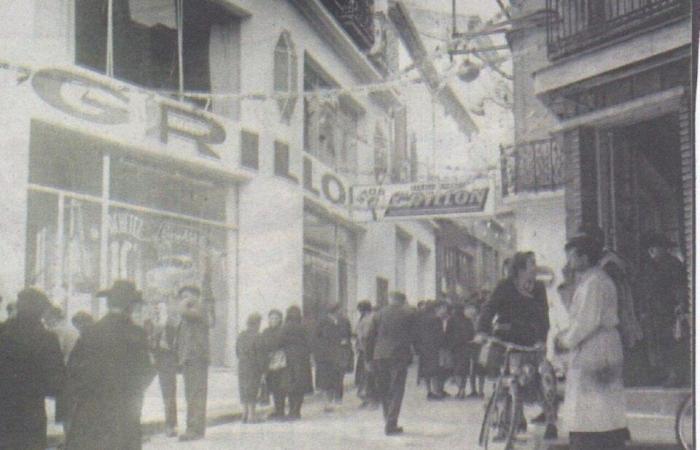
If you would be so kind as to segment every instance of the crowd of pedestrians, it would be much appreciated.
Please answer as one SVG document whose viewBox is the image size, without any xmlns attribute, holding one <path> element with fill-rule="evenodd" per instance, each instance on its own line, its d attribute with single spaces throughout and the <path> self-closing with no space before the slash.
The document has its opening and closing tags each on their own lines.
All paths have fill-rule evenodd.
<svg viewBox="0 0 700 450">
<path fill-rule="evenodd" d="M 343 401 L 346 374 L 353 373 L 362 408 L 382 408 L 386 435 L 402 434 L 399 419 L 409 364 L 418 356 L 417 382 L 425 385 L 426 401 L 439 402 L 451 397 L 461 400 L 484 397 L 483 345 L 490 336 L 539 351 L 511 355 L 510 370 L 532 367 L 534 374 L 531 400 L 540 403 L 543 412 L 530 422 L 546 424 L 545 439 L 557 437 L 558 404 L 556 371 L 566 374 L 566 411 L 572 449 L 619 448 L 629 436 L 625 420 L 623 388 L 631 349 L 644 349 L 655 375 L 674 385 L 687 378 L 688 367 L 681 364 L 688 334 L 680 318 L 686 315 L 682 264 L 667 252 L 668 242 L 655 235 L 644 241 L 650 257 L 646 275 L 653 283 L 647 289 L 666 302 L 649 300 L 639 314 L 622 257 L 604 246 L 601 230 L 586 226 L 565 247 L 567 259 L 558 288 L 558 302 L 548 302 L 545 285 L 537 279 L 538 268 L 534 252 L 519 252 L 509 259 L 493 292 L 480 291 L 468 299 L 419 301 L 416 308 L 409 305 L 403 292 L 391 292 L 388 305 L 377 309 L 367 300 L 357 303 L 359 318 L 353 329 L 340 304 L 328 304 L 319 317 L 307 321 L 298 306 L 268 311 L 265 329 L 261 314 L 251 314 L 236 341 L 237 369 L 244 424 L 260 422 L 256 406 L 272 397 L 273 407 L 266 420 L 299 421 L 305 396 L 315 391 L 323 394 L 325 412 L 330 413 Z M 26 288 L 6 308 L 9 318 L 0 325 L 0 449 L 45 449 L 47 443 L 44 398 L 56 397 L 56 422 L 63 425 L 66 449 L 141 449 L 141 413 L 145 390 L 157 375 L 163 398 L 167 436 L 177 436 L 177 375 L 182 373 L 187 409 L 186 431 L 178 437 L 183 441 L 201 439 L 205 436 L 209 357 L 209 331 L 215 320 L 211 305 L 197 286 L 181 286 L 172 302 L 164 303 L 143 326 L 136 325 L 131 315 L 143 307 L 143 297 L 131 281 L 117 280 L 111 288 L 96 295 L 106 298 L 107 314 L 98 321 L 82 310 L 73 316 L 69 327 L 64 314 L 38 289 Z M 554 304 L 561 307 L 567 320 L 552 322 Z M 650 327 L 643 314 L 655 314 L 655 325 Z M 519 430 L 527 428 L 527 420 L 521 412 Z M 457 390 L 450 393 L 450 380 Z"/>
</svg>

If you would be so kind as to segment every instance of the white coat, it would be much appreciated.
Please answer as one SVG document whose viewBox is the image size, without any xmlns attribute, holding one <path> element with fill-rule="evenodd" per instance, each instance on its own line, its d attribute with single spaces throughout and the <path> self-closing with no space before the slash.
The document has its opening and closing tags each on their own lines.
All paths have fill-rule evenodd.
<svg viewBox="0 0 700 450">
<path fill-rule="evenodd" d="M 617 328 L 618 322 L 616 288 L 610 277 L 601 268 L 595 267 L 583 273 L 576 288 L 569 311 L 570 326 L 559 338 L 561 344 L 570 350 L 567 375 L 563 416 L 567 430 L 575 432 L 601 432 L 610 431 L 626 427 L 624 390 L 622 378 L 623 359 L 621 338 Z"/>
</svg>

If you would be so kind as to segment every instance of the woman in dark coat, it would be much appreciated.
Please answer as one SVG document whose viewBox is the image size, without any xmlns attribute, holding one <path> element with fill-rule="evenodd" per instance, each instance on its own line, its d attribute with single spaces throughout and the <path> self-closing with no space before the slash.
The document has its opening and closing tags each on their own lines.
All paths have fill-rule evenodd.
<svg viewBox="0 0 700 450">
<path fill-rule="evenodd" d="M 239 361 L 238 368 L 238 376 L 240 400 L 244 406 L 243 423 L 252 423 L 256 421 L 256 412 L 255 412 L 261 378 L 265 367 L 266 356 L 262 345 L 262 338 L 259 331 L 261 322 L 261 316 L 255 312 L 247 318 L 247 329 L 239 334 L 236 344 L 236 353 Z"/>
<path fill-rule="evenodd" d="M 268 327 L 262 334 L 263 353 L 266 358 L 266 381 L 268 389 L 272 392 L 274 404 L 274 410 L 267 418 L 274 420 L 282 420 L 285 415 L 285 399 L 288 386 L 288 371 L 286 363 L 286 357 L 282 345 L 282 313 L 278 310 L 272 309 L 268 315 Z"/>
<path fill-rule="evenodd" d="M 474 326 L 470 319 L 466 317 L 464 311 L 466 306 L 462 303 L 455 303 L 452 309 L 452 313 L 448 321 L 446 334 L 447 346 L 451 353 L 454 366 L 453 375 L 457 377 L 459 390 L 457 396 L 458 400 L 466 398 L 465 390 L 467 377 L 469 370 L 470 363 L 468 351 L 469 342 L 474 338 L 475 334 Z"/>
<path fill-rule="evenodd" d="M 341 403 L 343 395 L 343 379 L 351 363 L 351 326 L 348 320 L 339 314 L 340 304 L 335 304 L 328 307 L 326 315 L 320 319 L 316 332 L 315 339 L 316 387 L 326 393 L 326 402 L 325 411 L 332 411 L 331 402 Z"/>
<path fill-rule="evenodd" d="M 418 351 L 420 358 L 420 374 L 426 381 L 428 393 L 427 398 L 431 400 L 441 399 L 445 396 L 442 392 L 441 386 L 441 380 L 444 374 L 440 364 L 440 350 L 446 348 L 446 336 L 443 327 L 442 320 L 436 314 L 439 308 L 437 303 L 432 303 L 426 309 L 419 323 Z"/>
<path fill-rule="evenodd" d="M 287 417 L 290 420 L 297 420 L 301 418 L 301 411 L 304 395 L 313 392 L 310 357 L 311 353 L 311 347 L 306 329 L 302 324 L 302 316 L 300 308 L 296 306 L 292 306 L 287 309 L 285 323 L 282 329 L 281 338 L 281 343 L 286 356 L 288 374 L 287 395 L 289 399 L 289 413 Z"/>
</svg>

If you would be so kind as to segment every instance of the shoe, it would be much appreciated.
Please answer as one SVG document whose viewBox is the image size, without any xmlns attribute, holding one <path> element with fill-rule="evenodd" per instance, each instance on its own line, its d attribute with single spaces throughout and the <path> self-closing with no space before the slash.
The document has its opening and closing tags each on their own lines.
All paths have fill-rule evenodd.
<svg viewBox="0 0 700 450">
<path fill-rule="evenodd" d="M 404 431 L 402 427 L 394 426 L 392 427 L 388 427 L 385 429 L 385 433 L 387 436 L 398 435 L 402 434 Z"/>
<path fill-rule="evenodd" d="M 170 438 L 175 437 L 179 436 L 178 435 L 176 428 L 172 427 L 166 427 L 165 435 Z"/>
<path fill-rule="evenodd" d="M 443 399 L 444 397 L 438 394 L 435 394 L 431 392 L 427 394 L 427 400 L 432 401 L 438 401 Z"/>
<path fill-rule="evenodd" d="M 292 422 L 297 421 L 301 419 L 301 415 L 299 414 L 289 414 L 288 416 L 287 414 L 286 420 Z"/>
<path fill-rule="evenodd" d="M 545 431 L 544 435 L 544 439 L 547 440 L 554 440 L 558 438 L 558 431 L 556 426 L 552 424 L 548 424 Z"/>
<path fill-rule="evenodd" d="M 461 390 L 457 393 L 456 398 L 457 399 L 462 400 L 466 399 L 466 395 L 464 391 L 462 390 Z"/>
<path fill-rule="evenodd" d="M 443 390 L 438 394 L 440 395 L 444 398 L 449 398 L 452 396 L 449 393 Z"/>
<path fill-rule="evenodd" d="M 204 434 L 186 432 L 186 433 L 180 436 L 178 440 L 181 442 L 192 441 L 199 440 L 204 438 Z"/>
<path fill-rule="evenodd" d="M 530 420 L 530 423 L 535 424 L 543 424 L 547 421 L 546 420 L 544 412 L 543 412 L 534 418 Z"/>
<path fill-rule="evenodd" d="M 479 394 L 475 392 L 472 392 L 466 396 L 470 399 L 475 398 L 480 398 L 480 396 Z"/>
<path fill-rule="evenodd" d="M 285 417 L 283 413 L 274 412 L 270 414 L 267 416 L 268 420 L 275 421 L 283 420 L 284 418 Z"/>
<path fill-rule="evenodd" d="M 335 408 L 331 405 L 326 405 L 325 407 L 324 405 L 323 411 L 326 413 L 331 413 L 335 411 Z"/>
</svg>

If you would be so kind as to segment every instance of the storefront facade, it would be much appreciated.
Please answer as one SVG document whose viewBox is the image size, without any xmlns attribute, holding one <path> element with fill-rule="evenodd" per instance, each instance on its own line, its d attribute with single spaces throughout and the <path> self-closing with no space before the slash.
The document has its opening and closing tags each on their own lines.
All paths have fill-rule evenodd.
<svg viewBox="0 0 700 450">
<path fill-rule="evenodd" d="M 357 301 L 365 299 L 382 304 L 393 289 L 407 293 L 410 302 L 435 296 L 435 241 L 433 228 L 428 222 L 355 223 L 349 203 L 352 185 L 374 182 L 375 172 L 362 173 L 357 167 L 381 166 L 393 144 L 392 107 L 400 106 L 390 94 L 344 94 L 339 104 L 310 105 L 301 98 L 308 80 L 319 74 L 336 88 L 381 81 L 382 77 L 318 2 L 224 2 L 227 16 L 209 29 L 209 80 L 213 101 L 206 103 L 173 101 L 165 90 L 152 87 L 153 80 L 132 79 L 129 69 L 112 79 L 91 66 L 92 54 L 77 66 L 81 45 L 73 25 L 87 3 L 67 0 L 29 15 L 0 14 L 0 23 L 21 37 L 0 51 L 0 59 L 12 64 L 1 72 L 4 103 L 0 116 L 3 123 L 0 189 L 4 190 L 5 213 L 0 219 L 0 248 L 6 262 L 0 266 L 0 294 L 10 300 L 25 284 L 40 287 L 70 315 L 81 309 L 100 317 L 106 305 L 93 294 L 119 278 L 132 279 L 145 294 L 147 315 L 163 310 L 181 285 L 196 284 L 215 305 L 216 321 L 211 337 L 214 364 L 235 364 L 234 340 L 249 314 L 299 305 L 310 323 L 330 303 L 340 303 L 353 319 Z M 130 33 L 155 22 L 148 9 L 134 9 L 132 1 Z M 159 17 L 160 38 L 169 40 L 168 21 Z M 163 72 L 159 61 L 148 60 L 154 77 Z M 232 67 L 230 77 L 222 80 L 218 67 Z M 254 96 L 216 97 L 233 92 L 258 93 Z M 338 127 L 352 116 L 353 130 Z M 186 71 L 187 83 L 200 79 Z M 46 33 L 30 31 L 42 26 Z"/>
</svg>

